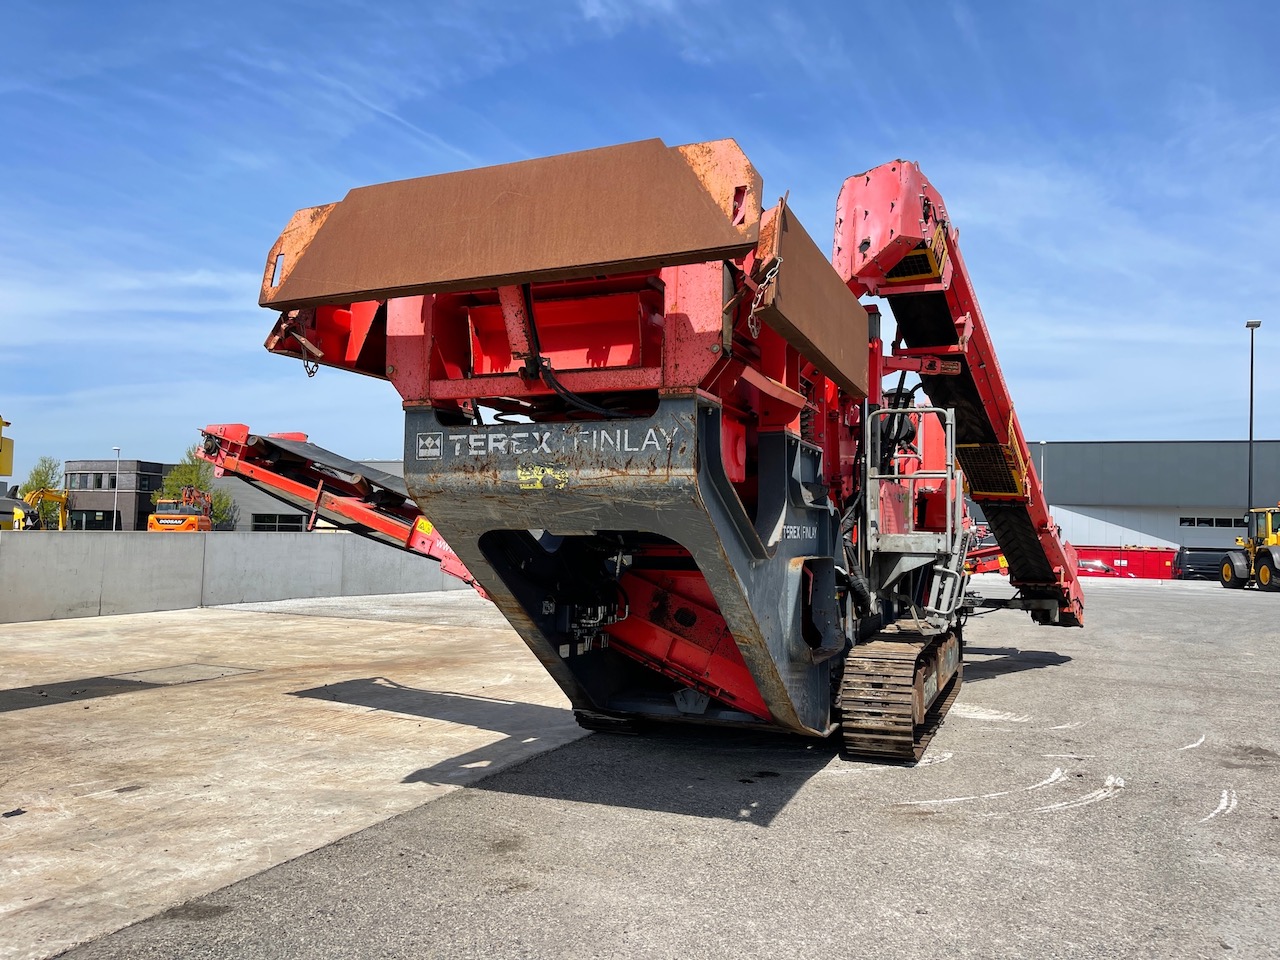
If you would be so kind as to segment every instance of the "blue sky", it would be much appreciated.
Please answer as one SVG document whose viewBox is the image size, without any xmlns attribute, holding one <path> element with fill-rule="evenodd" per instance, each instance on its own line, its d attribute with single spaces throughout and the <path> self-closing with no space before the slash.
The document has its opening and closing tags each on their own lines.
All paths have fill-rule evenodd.
<svg viewBox="0 0 1280 960">
<path fill-rule="evenodd" d="M 16 442 L 19 479 L 42 453 L 64 460 L 104 457 L 175 460 L 205 423 L 243 421 L 260 431 L 301 430 L 346 456 L 398 458 L 403 450 L 398 398 L 389 385 L 326 369 L 307 381 L 299 363 L 267 355 L 261 345 L 274 316 L 255 305 L 264 256 L 294 209 L 340 199 L 350 187 L 657 136 L 672 144 L 734 136 L 764 176 L 766 197 L 790 191 L 791 206 L 826 249 L 842 179 L 896 156 L 917 160 L 946 199 L 1029 439 L 1243 438 L 1247 428 L 1248 317 L 1259 317 L 1258 369 L 1269 373 L 1280 354 L 1280 316 L 1272 313 L 1280 159 L 1279 6 L 1267 3 L 1104 2 L 738 3 L 597 0 L 527 3 L 117 3 L 4 0 L 0 39 L 0 409 Z M 1280 382 L 1264 373 L 1257 388 L 1257 435 L 1280 435 Z"/>
</svg>

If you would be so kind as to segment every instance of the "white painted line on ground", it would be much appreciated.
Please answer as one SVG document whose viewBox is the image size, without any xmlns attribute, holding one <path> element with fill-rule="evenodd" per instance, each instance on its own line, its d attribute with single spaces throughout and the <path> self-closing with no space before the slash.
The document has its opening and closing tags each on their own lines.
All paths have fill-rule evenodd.
<svg viewBox="0 0 1280 960">
<path fill-rule="evenodd" d="M 908 805 L 919 805 L 946 804 L 976 800 L 991 799 L 1010 795 L 1016 792 L 1036 790 L 1061 781 L 1065 778 L 1065 772 L 1060 768 L 1056 768 L 1046 779 L 1030 786 L 1002 791 L 979 795 L 975 795 L 929 800 L 917 800 L 900 802 L 895 806 Z"/>
<path fill-rule="evenodd" d="M 1234 789 L 1227 789 L 1222 791 L 1221 798 L 1217 808 L 1197 822 L 1204 823 L 1216 817 L 1221 814 L 1223 815 L 1231 813 L 1237 807 L 1237 797 Z"/>
<path fill-rule="evenodd" d="M 917 767 L 940 764 L 948 761 L 954 756 L 953 752 L 944 752 L 939 754 L 927 756 L 916 764 Z"/>
<path fill-rule="evenodd" d="M 1026 788 L 1026 790 L 1033 790 L 1042 788 L 1064 780 L 1066 776 L 1064 771 L 1060 768 L 1055 768 L 1052 774 L 1043 781 Z"/>
<path fill-rule="evenodd" d="M 1043 758 L 1056 759 L 1069 759 L 1073 760 L 1092 759 L 1097 758 L 1097 755 L 1060 754 L 1059 754 L 1047 754 L 1041 755 Z"/>
<path fill-rule="evenodd" d="M 950 714 L 962 718 L 990 722 L 1001 722 L 1024 723 L 1031 721 L 1032 717 L 978 706 L 962 704 L 957 704 L 952 707 Z"/>
<path fill-rule="evenodd" d="M 1186 745 L 1177 749 L 1181 751 L 1197 748 L 1205 742 L 1206 736 L 1202 734 L 1199 739 L 1192 743 Z"/>
<path fill-rule="evenodd" d="M 1048 812 L 1067 809 L 1071 809 L 1088 805 L 1108 799 L 1126 786 L 1123 778 L 1108 775 L 1102 787 L 1075 799 L 1061 802 L 1036 809 L 1034 812 Z"/>
<path fill-rule="evenodd" d="M 1086 725 L 1092 722 L 1092 718 L 1089 719 L 1070 722 L 1047 728 L 1051 730 L 1066 730 L 1077 729 Z"/>
</svg>

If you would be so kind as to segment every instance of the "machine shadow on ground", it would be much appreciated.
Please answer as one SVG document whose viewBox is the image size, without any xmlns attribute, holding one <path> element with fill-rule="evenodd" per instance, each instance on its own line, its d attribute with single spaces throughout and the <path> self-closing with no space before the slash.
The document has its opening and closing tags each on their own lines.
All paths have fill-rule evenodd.
<svg viewBox="0 0 1280 960">
<path fill-rule="evenodd" d="M 478 789 L 554 799 L 749 822 L 767 826 L 810 777 L 837 758 L 838 739 L 821 740 L 752 730 L 654 725 L 638 735 L 595 734 L 487 778 L 475 785 Z M 562 742 L 580 732 L 569 709 L 403 686 L 380 676 L 327 684 L 289 694 L 464 725 L 502 734 L 498 740 L 407 775 L 402 783 L 455 784 L 470 780 L 494 765 L 518 758 L 533 742 L 553 736 Z"/>
<path fill-rule="evenodd" d="M 1072 657 L 1052 651 L 1040 650 L 1025 650 L 1015 647 L 982 647 L 966 644 L 964 652 L 964 683 L 968 684 L 1014 673 L 1058 666 L 1071 662 Z"/>
<path fill-rule="evenodd" d="M 292 696 L 342 703 L 407 716 L 440 721 L 493 732 L 500 735 L 499 739 L 429 767 L 418 770 L 404 778 L 403 783 L 455 784 L 474 777 L 493 765 L 527 754 L 529 745 L 553 735 L 559 743 L 578 733 L 578 728 L 569 709 L 458 693 L 408 687 L 383 676 L 342 681 L 288 693 Z"/>
<path fill-rule="evenodd" d="M 795 736 L 718 728 L 701 729 L 669 727 L 632 736 L 600 732 L 480 781 L 473 789 L 554 800 L 745 822 L 767 827 L 816 773 L 838 760 L 838 739 L 816 740 Z"/>
<path fill-rule="evenodd" d="M 132 680 L 125 680 L 108 676 L 99 676 L 66 681 L 62 681 L 0 690 L 0 713 L 4 713 L 38 707 L 93 699 L 158 688 L 161 684 Z"/>
<path fill-rule="evenodd" d="M 450 722 L 512 735 L 518 732 L 543 728 L 572 717 L 568 709 L 459 693 L 423 689 L 406 686 L 384 677 L 370 677 L 343 681 L 289 693 L 289 695 L 344 703 L 384 711 Z"/>
</svg>

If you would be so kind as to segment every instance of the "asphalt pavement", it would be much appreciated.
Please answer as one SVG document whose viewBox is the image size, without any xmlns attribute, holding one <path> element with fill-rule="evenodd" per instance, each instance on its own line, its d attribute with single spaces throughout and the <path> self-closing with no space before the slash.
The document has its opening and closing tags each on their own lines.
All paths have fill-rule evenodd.
<svg viewBox="0 0 1280 960">
<path fill-rule="evenodd" d="M 67 953 L 73 958 L 544 957 L 875 957 L 879 959 L 946 957 L 1280 957 L 1280 727 L 1275 673 L 1280 597 L 1195 584 L 1087 581 L 1087 626 L 1081 630 L 1038 627 L 1016 612 L 1000 611 L 969 622 L 965 687 L 922 763 L 909 767 L 846 763 L 828 743 L 724 731 L 678 731 L 642 737 L 597 734 L 572 742 L 317 850 Z"/>
</svg>

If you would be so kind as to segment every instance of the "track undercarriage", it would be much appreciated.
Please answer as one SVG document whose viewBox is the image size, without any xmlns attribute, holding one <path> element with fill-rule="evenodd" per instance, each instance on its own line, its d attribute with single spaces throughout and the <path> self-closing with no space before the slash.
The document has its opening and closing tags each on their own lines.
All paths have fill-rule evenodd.
<svg viewBox="0 0 1280 960">
<path fill-rule="evenodd" d="M 958 631 L 931 636 L 896 630 L 854 647 L 846 658 L 837 704 L 841 724 L 842 752 L 850 758 L 908 762 L 919 760 L 959 693 L 963 675 L 962 646 Z"/>
</svg>

